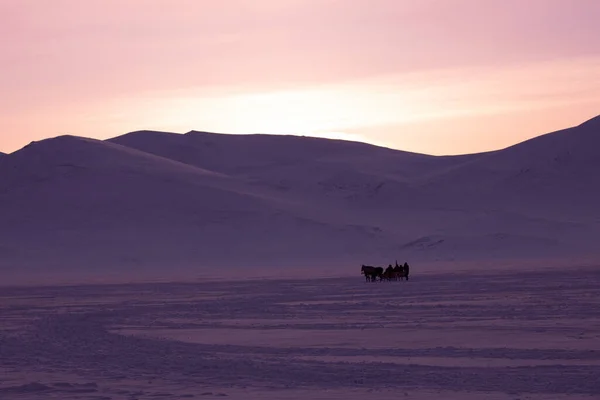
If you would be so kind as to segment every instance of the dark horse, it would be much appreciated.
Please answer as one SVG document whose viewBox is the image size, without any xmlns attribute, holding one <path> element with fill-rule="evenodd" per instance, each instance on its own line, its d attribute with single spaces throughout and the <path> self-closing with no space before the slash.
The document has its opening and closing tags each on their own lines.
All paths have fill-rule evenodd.
<svg viewBox="0 0 600 400">
<path fill-rule="evenodd" d="M 371 281 L 372 282 L 376 281 L 377 277 L 381 278 L 383 274 L 383 268 L 381 267 L 375 267 L 366 265 L 362 265 L 361 270 L 361 274 L 364 274 L 367 282 Z"/>
</svg>

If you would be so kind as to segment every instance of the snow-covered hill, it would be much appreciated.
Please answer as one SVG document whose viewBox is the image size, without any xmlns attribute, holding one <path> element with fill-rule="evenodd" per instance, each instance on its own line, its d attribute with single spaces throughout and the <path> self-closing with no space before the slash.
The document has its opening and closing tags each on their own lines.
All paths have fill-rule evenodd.
<svg viewBox="0 0 600 400">
<path fill-rule="evenodd" d="M 108 141 L 200 167 L 233 175 L 252 176 L 284 167 L 312 165 L 322 163 L 336 163 L 379 174 L 393 173 L 396 178 L 412 178 L 416 175 L 423 175 L 447 166 L 477 158 L 482 155 L 438 157 L 389 149 L 359 142 L 287 135 L 231 135 L 192 131 L 185 134 L 151 131 L 137 131 L 114 138 Z"/>
<path fill-rule="evenodd" d="M 462 156 L 439 157 L 410 153 L 354 142 L 293 136 L 216 134 L 192 131 L 185 135 L 141 130 L 105 141 L 66 136 L 36 142 L 0 159 L 0 266 L 3 270 L 60 268 L 65 269 L 138 270 L 179 268 L 202 269 L 215 267 L 304 266 L 373 263 L 386 263 L 395 259 L 426 260 L 475 260 L 507 258 L 568 257 L 600 253 L 594 241 L 600 231 L 600 188 L 600 160 L 596 153 L 600 139 L 600 117 L 576 127 L 551 133 L 500 151 Z"/>
<path fill-rule="evenodd" d="M 353 198 L 364 193 L 375 193 L 386 184 L 403 188 L 413 180 L 478 158 L 482 155 L 472 155 L 452 157 L 437 157 L 394 150 L 357 142 L 286 135 L 228 135 L 193 131 L 183 135 L 163 132 L 139 131 L 114 138 L 109 141 L 191 165 L 228 174 L 260 186 L 273 189 L 281 194 L 288 193 L 290 197 L 300 196 L 305 200 L 314 197 L 319 204 L 326 198 L 333 197 L 336 201 L 346 198 Z"/>
<path fill-rule="evenodd" d="M 600 170 L 600 153 L 596 152 L 600 144 L 600 116 L 581 125 L 541 136 L 497 152 L 491 153 L 428 179 L 426 184 L 432 192 L 442 191 L 451 195 L 453 200 L 475 207 L 481 206 L 503 208 L 509 207 L 514 210 L 525 209 L 549 216 L 560 213 L 571 217 L 580 216 L 583 221 L 587 219 L 589 213 L 597 213 L 600 199 L 600 185 L 597 177 Z M 461 190 L 452 191 L 452 186 Z M 477 185 L 467 184 L 477 182 Z"/>
<path fill-rule="evenodd" d="M 387 237 L 379 240 L 360 229 L 351 229 L 328 218 L 315 219 L 296 204 L 274 197 L 238 179 L 111 143 L 70 136 L 64 136 L 34 143 L 2 160 L 0 167 L 3 179 L 0 183 L 0 239 L 3 265 L 7 268 L 22 266 L 96 268 L 159 268 L 174 265 L 189 267 L 207 267 L 232 264 L 262 265 L 283 263 L 294 265 L 331 259 L 354 253 L 356 244 L 368 245 L 372 251 L 389 243 Z"/>
</svg>

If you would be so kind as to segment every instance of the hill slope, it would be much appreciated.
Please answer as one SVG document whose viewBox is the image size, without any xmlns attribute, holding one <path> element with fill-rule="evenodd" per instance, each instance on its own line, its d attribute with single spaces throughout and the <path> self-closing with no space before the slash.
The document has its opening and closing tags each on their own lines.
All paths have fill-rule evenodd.
<svg viewBox="0 0 600 400">
<path fill-rule="evenodd" d="M 443 207 L 465 213 L 466 218 L 449 223 L 442 231 L 449 235 L 467 235 L 472 239 L 464 240 L 466 246 L 476 251 L 478 242 L 484 237 L 494 243 L 495 253 L 533 255 L 582 254 L 597 253 L 594 242 L 600 231 L 600 181 L 596 178 L 600 173 L 600 157 L 595 150 L 600 144 L 600 118 L 595 118 L 578 126 L 544 135 L 476 159 L 422 180 L 412 187 L 410 192 L 427 208 Z M 449 249 L 441 248 L 439 253 L 443 253 Z"/>
<path fill-rule="evenodd" d="M 427 179 L 425 185 L 431 193 L 441 192 L 447 194 L 447 201 L 477 208 L 483 207 L 509 209 L 513 211 L 522 211 L 545 217 L 560 216 L 585 221 L 591 214 L 597 215 L 599 210 L 597 206 L 600 201 L 600 181 L 596 178 L 600 172 L 600 156 L 596 150 L 600 145 L 600 116 L 578 126 L 543 135 L 494 153 L 490 153 L 450 170 Z"/>
<path fill-rule="evenodd" d="M 290 265 L 317 259 L 326 259 L 350 252 L 359 243 L 374 249 L 386 244 L 386 239 L 378 241 L 358 229 L 339 234 L 347 227 L 325 219 L 313 220 L 294 204 L 269 196 L 234 178 L 114 144 L 76 137 L 60 137 L 35 143 L 2 159 L 0 166 L 3 178 L 0 184 L 0 239 L 3 264 L 7 267 L 46 265 L 76 267 L 111 268 L 124 265 L 162 268 L 172 264 L 188 266 L 198 265 L 211 266 L 243 262 L 249 265 L 276 263 L 291 256 Z"/>
<path fill-rule="evenodd" d="M 142 130 L 105 141 L 66 136 L 36 142 L 0 159 L 0 269 L 42 268 L 98 270 L 188 268 L 328 265 L 333 264 L 386 263 L 397 258 L 415 261 L 537 257 L 567 257 L 599 253 L 594 240 L 600 233 L 600 187 L 596 177 L 600 172 L 600 162 L 595 153 L 600 137 L 600 117 L 576 127 L 559 131 L 495 152 L 452 157 L 438 157 L 397 151 L 356 142 L 288 136 L 254 135 L 227 135 L 193 132 L 183 135 Z"/>
<path fill-rule="evenodd" d="M 600 218 L 597 206 L 600 192 L 595 176 L 600 172 L 600 166 L 594 151 L 600 138 L 599 117 L 575 127 L 548 134 L 499 151 L 455 157 L 436 157 L 392 150 L 359 143 L 288 136 L 248 135 L 224 135 L 194 132 L 182 135 L 159 132 L 136 132 L 112 139 L 112 141 L 194 165 L 226 172 L 272 190 L 274 196 L 301 200 L 308 210 L 328 209 L 328 214 L 353 224 L 377 227 L 401 244 L 403 253 L 415 250 L 419 257 L 455 258 L 537 254 L 553 255 L 562 252 L 588 252 Z"/>
<path fill-rule="evenodd" d="M 286 135 L 234 135 L 192 131 L 185 134 L 151 131 L 136 131 L 108 140 L 108 141 L 204 168 L 234 175 L 252 176 L 257 173 L 262 173 L 275 167 L 279 168 L 297 165 L 303 166 L 318 162 L 343 163 L 347 166 L 353 165 L 364 170 L 380 173 L 394 172 L 398 177 L 410 178 L 417 174 L 425 174 L 432 170 L 480 156 L 478 155 L 446 157 L 436 157 L 420 154 L 400 151 L 358 142 Z"/>
<path fill-rule="evenodd" d="M 385 182 L 403 187 L 412 179 L 475 159 L 482 155 L 473 155 L 449 157 L 437 157 L 394 150 L 357 142 L 285 135 L 230 135 L 191 131 L 183 135 L 163 132 L 147 131 L 138 131 L 114 138 L 109 141 L 191 165 L 236 176 L 253 183 L 295 195 L 300 194 L 304 197 L 312 193 L 319 198 L 325 193 L 351 196 L 362 190 L 373 190 Z"/>
</svg>

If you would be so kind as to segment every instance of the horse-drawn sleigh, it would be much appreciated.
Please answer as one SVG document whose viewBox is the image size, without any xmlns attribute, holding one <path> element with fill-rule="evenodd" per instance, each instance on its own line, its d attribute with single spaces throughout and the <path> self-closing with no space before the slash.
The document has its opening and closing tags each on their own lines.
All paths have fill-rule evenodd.
<svg viewBox="0 0 600 400">
<path fill-rule="evenodd" d="M 362 265 L 360 273 L 364 275 L 367 282 L 384 281 L 396 281 L 400 280 L 409 279 L 409 265 L 405 261 L 404 265 L 399 265 L 396 260 L 396 263 L 394 267 L 390 264 L 385 270 L 381 267 L 377 267 L 366 265 Z"/>
</svg>

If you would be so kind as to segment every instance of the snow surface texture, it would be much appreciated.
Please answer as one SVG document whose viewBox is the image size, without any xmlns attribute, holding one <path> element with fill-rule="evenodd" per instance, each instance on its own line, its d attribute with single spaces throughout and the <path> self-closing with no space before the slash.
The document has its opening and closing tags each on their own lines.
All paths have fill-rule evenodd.
<svg viewBox="0 0 600 400">
<path fill-rule="evenodd" d="M 416 275 L 408 282 L 367 283 L 359 276 L 352 278 L 285 280 L 249 280 L 181 283 L 0 288 L 0 398 L 14 400 L 60 399 L 99 400 L 211 398 L 252 399 L 595 399 L 600 397 L 600 299 L 596 293 L 600 282 L 600 269 L 594 268 L 531 271 Z"/>
<path fill-rule="evenodd" d="M 465 261 L 594 258 L 600 251 L 595 240 L 600 235 L 600 154 L 600 116 L 579 126 L 546 135 L 500 151 L 462 156 L 438 157 L 392 150 L 362 143 L 294 136 L 214 134 L 194 131 L 184 134 L 147 131 L 135 132 L 105 141 L 66 136 L 35 142 L 18 151 L 0 158 L 0 271 L 4 276 L 45 272 L 146 273 L 169 270 L 210 271 L 215 268 L 268 267 L 281 269 L 369 264 L 386 265 L 400 259 L 419 264 L 438 261 Z"/>
</svg>

